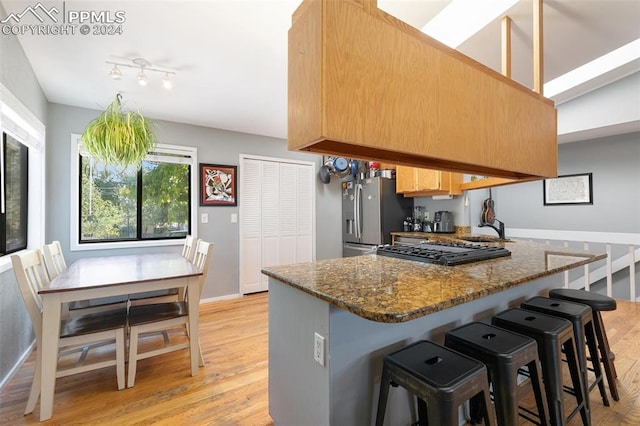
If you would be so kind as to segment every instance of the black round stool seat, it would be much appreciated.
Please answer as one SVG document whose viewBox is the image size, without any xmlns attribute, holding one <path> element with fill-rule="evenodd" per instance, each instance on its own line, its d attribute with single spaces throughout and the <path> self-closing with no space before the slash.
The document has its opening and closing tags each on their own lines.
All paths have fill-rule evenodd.
<svg viewBox="0 0 640 426">
<path fill-rule="evenodd" d="M 445 336 L 445 346 L 472 357 L 480 361 L 486 365 L 489 372 L 489 379 L 493 386 L 493 394 L 498 424 L 503 425 L 519 425 L 519 416 L 539 425 L 548 425 L 548 409 L 546 403 L 546 397 L 543 385 L 536 341 L 532 338 L 481 322 L 472 322 L 447 332 Z M 537 412 L 535 413 L 524 407 L 519 407 L 519 401 L 529 389 L 526 383 L 530 383 L 536 400 Z M 477 401 L 472 400 L 471 413 L 471 421 L 478 423 L 483 413 L 474 413 L 479 409 Z M 531 381 L 518 384 L 519 370 L 525 366 Z M 536 414 L 536 419 L 532 418 Z"/>
<path fill-rule="evenodd" d="M 600 311 L 611 311 L 616 309 L 617 305 L 615 299 L 607 296 L 583 290 L 560 288 L 558 289 L 552 289 L 548 292 L 550 298 L 580 303 L 590 306 L 593 311 L 593 319 L 597 345 L 600 351 L 600 360 L 603 365 L 612 397 L 615 401 L 619 401 L 619 395 L 616 382 L 617 374 L 614 363 L 615 355 L 610 348 L 602 316 Z"/>
<path fill-rule="evenodd" d="M 384 356 L 376 421 L 376 426 L 383 426 L 389 390 L 389 386 L 401 386 L 418 398 L 419 424 L 440 425 L 458 425 L 458 406 L 474 397 L 481 398 L 488 425 L 496 426 L 495 413 L 490 401 L 487 370 L 481 362 L 462 354 L 429 341 L 422 340 Z"/>
<path fill-rule="evenodd" d="M 492 316 L 492 324 L 530 337 L 536 340 L 538 347 L 538 353 L 542 368 L 542 373 L 552 425 L 565 425 L 565 419 L 562 372 L 562 352 L 564 351 L 568 364 L 574 394 L 577 403 L 576 407 L 566 418 L 568 422 L 578 411 L 585 426 L 591 426 L 590 412 L 585 400 L 588 396 L 584 392 L 584 388 L 573 333 L 573 326 L 568 320 L 522 309 L 512 308 Z"/>
<path fill-rule="evenodd" d="M 581 303 L 590 306 L 595 311 L 609 311 L 616 310 L 617 307 L 616 300 L 608 296 L 582 290 L 561 288 L 562 289 L 553 289 L 549 291 L 549 297 L 557 299 L 567 300 L 572 302 Z"/>
</svg>

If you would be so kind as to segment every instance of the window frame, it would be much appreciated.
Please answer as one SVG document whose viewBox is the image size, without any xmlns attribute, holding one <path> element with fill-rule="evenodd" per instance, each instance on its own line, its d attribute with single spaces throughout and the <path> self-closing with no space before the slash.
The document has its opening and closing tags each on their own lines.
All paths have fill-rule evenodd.
<svg viewBox="0 0 640 426">
<path fill-rule="evenodd" d="M 29 223 L 28 217 L 29 215 L 29 199 L 28 195 L 29 191 L 29 147 L 24 143 L 10 134 L 4 131 L 0 131 L 0 184 L 2 187 L 0 189 L 0 227 L 4 228 L 5 235 L 4 239 L 0 239 L 0 255 L 5 256 L 24 250 L 28 249 Z M 11 138 L 20 145 L 20 189 L 21 197 L 20 216 L 25 228 L 25 246 L 17 249 L 7 250 L 6 219 L 6 198 L 7 194 L 6 181 L 6 150 L 7 138 Z M 21 157 L 24 151 L 26 158 Z M 21 181 L 23 177 L 25 182 Z"/>
<path fill-rule="evenodd" d="M 180 245 L 184 244 L 184 238 L 131 240 L 118 241 L 80 242 L 80 156 L 81 134 L 71 134 L 71 147 L 70 202 L 71 206 L 70 217 L 70 251 L 98 250 L 128 248 L 136 248 L 156 246 L 165 246 Z M 197 182 L 197 148 L 178 145 L 158 144 L 153 152 L 182 155 L 189 158 L 188 163 L 191 167 L 190 180 L 191 191 L 189 204 L 190 208 L 191 235 L 197 235 L 197 203 L 198 199 Z M 154 157 L 150 154 L 149 159 L 153 161 Z"/>
<path fill-rule="evenodd" d="M 27 234 L 27 250 L 40 248 L 44 244 L 45 236 L 46 188 L 45 184 L 46 170 L 46 127 L 18 98 L 13 95 L 9 89 L 0 82 L 0 133 L 5 132 L 29 148 L 28 159 L 29 186 L 27 200 L 28 205 L 27 220 L 28 225 Z M 0 259 L 0 274 L 12 268 L 11 255 L 2 255 Z M 21 250 L 10 254 L 17 254 L 25 251 Z"/>
</svg>

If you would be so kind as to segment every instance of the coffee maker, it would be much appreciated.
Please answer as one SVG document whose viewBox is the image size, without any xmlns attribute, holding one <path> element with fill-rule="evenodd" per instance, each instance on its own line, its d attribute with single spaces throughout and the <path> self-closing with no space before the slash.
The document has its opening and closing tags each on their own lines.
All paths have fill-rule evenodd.
<svg viewBox="0 0 640 426">
<path fill-rule="evenodd" d="M 453 213 L 449 211 L 437 211 L 434 216 L 433 227 L 433 233 L 455 233 L 454 224 Z"/>
</svg>

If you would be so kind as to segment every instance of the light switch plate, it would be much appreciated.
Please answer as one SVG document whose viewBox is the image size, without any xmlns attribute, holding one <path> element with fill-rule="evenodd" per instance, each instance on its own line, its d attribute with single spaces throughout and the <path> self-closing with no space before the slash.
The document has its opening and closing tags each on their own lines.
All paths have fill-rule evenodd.
<svg viewBox="0 0 640 426">
<path fill-rule="evenodd" d="M 237 223 L 238 221 L 238 217 L 237 213 L 232 213 L 231 216 L 231 223 Z"/>
<path fill-rule="evenodd" d="M 208 214 L 206 213 L 202 213 L 201 216 L 201 223 L 208 223 Z"/>
</svg>

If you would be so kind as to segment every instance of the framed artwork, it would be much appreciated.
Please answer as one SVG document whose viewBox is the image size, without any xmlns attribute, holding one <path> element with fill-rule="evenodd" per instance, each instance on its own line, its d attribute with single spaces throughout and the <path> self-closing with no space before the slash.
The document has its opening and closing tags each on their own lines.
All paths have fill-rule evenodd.
<svg viewBox="0 0 640 426">
<path fill-rule="evenodd" d="M 588 204 L 593 204 L 592 173 L 581 174 L 565 175 L 556 178 L 543 180 L 543 200 L 545 206 L 550 205 Z"/>
<path fill-rule="evenodd" d="M 206 164 L 200 163 L 200 206 L 237 206 L 237 166 L 225 165 Z"/>
</svg>

